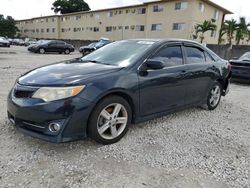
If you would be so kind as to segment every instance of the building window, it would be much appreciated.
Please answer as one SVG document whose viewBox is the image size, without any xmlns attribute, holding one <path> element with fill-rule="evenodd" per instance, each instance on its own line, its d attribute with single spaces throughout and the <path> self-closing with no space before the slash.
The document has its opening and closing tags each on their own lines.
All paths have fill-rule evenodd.
<svg viewBox="0 0 250 188">
<path fill-rule="evenodd" d="M 162 29 L 162 24 L 152 24 L 151 29 L 153 31 L 161 31 Z"/>
<path fill-rule="evenodd" d="M 143 25 L 136 25 L 135 30 L 138 31 L 144 31 L 145 30 L 145 26 Z"/>
<path fill-rule="evenodd" d="M 55 32 L 55 28 L 52 28 L 52 32 L 54 33 Z"/>
<path fill-rule="evenodd" d="M 48 20 L 50 19 L 46 18 L 46 22 L 50 21 Z"/>
<path fill-rule="evenodd" d="M 203 3 L 199 3 L 199 10 L 203 13 L 205 11 L 205 7 Z"/>
<path fill-rule="evenodd" d="M 123 12 L 124 11 L 120 10 L 119 9 L 118 14 L 122 14 Z"/>
<path fill-rule="evenodd" d="M 145 14 L 146 12 L 146 8 L 138 8 L 137 11 L 138 14 Z"/>
<path fill-rule="evenodd" d="M 217 31 L 213 30 L 212 29 L 210 37 L 211 36 L 213 38 L 217 37 L 216 36 L 216 32 Z"/>
<path fill-rule="evenodd" d="M 130 13 L 130 10 L 128 8 L 126 11 L 126 14 Z"/>
<path fill-rule="evenodd" d="M 219 12 L 220 11 L 216 10 L 214 12 L 213 18 L 216 20 L 218 20 L 219 16 Z"/>
<path fill-rule="evenodd" d="M 41 33 L 45 32 L 44 31 L 44 29 L 41 29 Z"/>
<path fill-rule="evenodd" d="M 173 26 L 173 30 L 183 30 L 185 26 L 185 23 L 174 23 Z"/>
<path fill-rule="evenodd" d="M 108 12 L 107 15 L 107 17 L 113 17 L 113 12 Z"/>
<path fill-rule="evenodd" d="M 99 27 L 94 27 L 93 31 L 95 32 L 99 32 Z"/>
<path fill-rule="evenodd" d="M 50 31 L 49 27 L 48 29 L 47 27 L 46 32 L 49 33 Z"/>
<path fill-rule="evenodd" d="M 36 32 L 39 33 L 39 29 L 36 29 Z"/>
<path fill-rule="evenodd" d="M 129 28 L 129 26 L 125 26 L 125 30 L 128 30 Z"/>
<path fill-rule="evenodd" d="M 75 16 L 75 20 L 77 20 L 81 19 L 81 16 Z"/>
<path fill-rule="evenodd" d="M 51 19 L 53 23 L 55 20 L 53 17 L 52 19 Z"/>
<path fill-rule="evenodd" d="M 154 5 L 153 8 L 153 12 L 162 12 L 164 8 L 163 7 L 162 5 Z"/>
<path fill-rule="evenodd" d="M 114 27 L 110 26 L 108 27 L 106 27 L 106 32 L 112 32 L 112 28 Z"/>
<path fill-rule="evenodd" d="M 73 30 L 74 32 L 78 32 L 81 31 L 81 28 L 74 28 Z"/>
<path fill-rule="evenodd" d="M 185 10 L 187 8 L 188 4 L 187 2 L 177 2 L 175 5 L 175 10 Z"/>
</svg>

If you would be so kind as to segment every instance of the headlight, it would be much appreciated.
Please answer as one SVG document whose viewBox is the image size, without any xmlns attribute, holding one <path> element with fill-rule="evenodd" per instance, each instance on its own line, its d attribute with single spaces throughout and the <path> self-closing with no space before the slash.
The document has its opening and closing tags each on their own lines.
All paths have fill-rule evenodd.
<svg viewBox="0 0 250 188">
<path fill-rule="evenodd" d="M 38 98 L 43 100 L 47 102 L 52 101 L 58 100 L 66 98 L 75 96 L 79 94 L 85 87 L 86 86 L 75 86 L 73 87 L 44 87 L 40 88 L 33 94 L 32 98 Z"/>
</svg>

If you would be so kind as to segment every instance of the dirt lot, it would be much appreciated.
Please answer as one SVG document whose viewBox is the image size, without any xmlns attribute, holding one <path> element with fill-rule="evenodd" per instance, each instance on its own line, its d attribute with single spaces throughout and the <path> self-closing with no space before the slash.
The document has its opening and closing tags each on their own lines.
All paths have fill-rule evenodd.
<svg viewBox="0 0 250 188">
<path fill-rule="evenodd" d="M 62 144 L 52 144 L 26 136 L 16 131 L 8 122 L 6 116 L 6 99 L 8 92 L 14 84 L 15 79 L 23 73 L 35 67 L 58 61 L 79 57 L 81 54 L 63 55 L 52 54 L 44 55 L 28 53 L 24 47 L 12 47 L 9 49 L 0 47 L 0 169 L 0 187 L 113 187 L 117 188 L 122 187 L 208 187 L 216 188 L 223 187 L 250 187 L 250 85 L 232 84 L 230 93 L 221 103 L 217 110 L 211 112 L 196 108 L 190 109 L 141 124 L 133 125 L 127 135 L 119 143 L 108 146 L 103 146 L 89 140 L 80 141 Z"/>
</svg>

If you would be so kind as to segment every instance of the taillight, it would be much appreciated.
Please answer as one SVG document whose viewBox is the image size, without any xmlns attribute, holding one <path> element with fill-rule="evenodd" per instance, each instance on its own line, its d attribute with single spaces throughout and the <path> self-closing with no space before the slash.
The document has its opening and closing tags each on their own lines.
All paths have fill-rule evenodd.
<svg viewBox="0 0 250 188">
<path fill-rule="evenodd" d="M 231 71 L 232 66 L 229 62 L 228 65 L 228 70 Z"/>
</svg>

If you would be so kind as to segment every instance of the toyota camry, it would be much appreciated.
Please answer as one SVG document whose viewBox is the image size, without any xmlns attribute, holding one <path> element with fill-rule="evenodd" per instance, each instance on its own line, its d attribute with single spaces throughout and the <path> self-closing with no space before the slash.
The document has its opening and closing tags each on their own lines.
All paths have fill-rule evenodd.
<svg viewBox="0 0 250 188">
<path fill-rule="evenodd" d="M 111 144 L 120 140 L 126 133 L 131 123 L 137 123 L 161 116 L 191 107 L 201 106 L 208 110 L 214 110 L 219 105 L 221 97 L 227 95 L 231 74 L 231 68 L 230 64 L 205 47 L 195 42 L 175 39 L 134 39 L 114 42 L 84 57 L 37 68 L 26 73 L 17 79 L 15 84 L 8 96 L 8 118 L 19 131 L 31 136 L 52 142 L 66 142 L 89 137 L 102 144 Z"/>
</svg>

